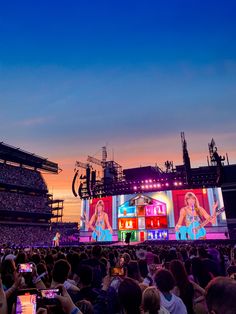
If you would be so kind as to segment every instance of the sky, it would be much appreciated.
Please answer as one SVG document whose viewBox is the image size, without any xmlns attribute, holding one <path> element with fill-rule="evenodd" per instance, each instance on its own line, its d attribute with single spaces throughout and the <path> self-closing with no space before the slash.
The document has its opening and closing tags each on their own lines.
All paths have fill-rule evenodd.
<svg viewBox="0 0 236 314">
<path fill-rule="evenodd" d="M 85 162 L 88 154 L 101 159 L 101 147 L 107 144 L 108 158 L 114 156 L 115 160 L 125 168 L 157 164 L 161 166 L 167 160 L 173 160 L 175 164 L 182 164 L 180 132 L 185 131 L 190 156 L 193 166 L 205 165 L 209 142 L 213 136 L 222 155 L 227 152 L 231 163 L 236 163 L 235 139 L 236 135 L 236 1 L 224 0 L 169 0 L 163 1 L 95 0 L 87 1 L 83 0 L 0 1 L 0 140 L 48 158 L 58 163 L 62 171 L 59 175 L 45 175 L 49 189 L 56 197 L 65 199 L 64 221 L 78 221 L 80 202 L 71 192 L 71 184 L 76 160 Z"/>
</svg>

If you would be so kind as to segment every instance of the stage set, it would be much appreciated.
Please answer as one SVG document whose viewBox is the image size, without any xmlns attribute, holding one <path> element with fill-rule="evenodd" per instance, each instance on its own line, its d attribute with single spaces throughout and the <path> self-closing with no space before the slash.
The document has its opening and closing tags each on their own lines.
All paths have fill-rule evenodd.
<svg viewBox="0 0 236 314">
<path fill-rule="evenodd" d="M 147 240 L 177 240 L 228 239 L 228 230 L 221 188 L 212 188 L 204 189 L 181 190 L 169 191 L 160 191 L 135 195 L 124 195 L 103 197 L 99 199 L 87 200 L 82 200 L 82 215 L 90 218 L 86 222 L 84 219 L 80 231 L 80 242 L 109 241 L 116 241 L 125 242 L 126 232 L 131 232 L 131 242 L 135 243 Z M 193 214 L 188 212 L 180 223 L 181 215 L 179 214 L 187 209 L 186 196 L 192 197 L 197 202 L 192 210 Z M 98 213 L 98 203 L 102 204 L 101 213 Z M 217 202 L 217 207 L 214 214 L 213 207 Z M 98 223 L 99 217 L 102 217 Z M 190 222 L 185 220 L 189 218 Z M 196 213 L 199 209 L 199 214 Z"/>
<path fill-rule="evenodd" d="M 236 240 L 236 165 L 229 165 L 228 158 L 225 166 L 225 157 L 219 156 L 213 139 L 209 145 L 209 152 L 208 165 L 204 167 L 191 168 L 190 160 L 187 149 L 187 144 L 183 133 L 181 133 L 183 156 L 183 165 L 174 166 L 173 162 L 166 161 L 164 170 L 156 166 L 141 167 L 122 170 L 121 166 L 114 161 L 107 161 L 106 147 L 103 147 L 102 161 L 88 155 L 88 163 L 76 162 L 76 167 L 72 185 L 72 190 L 75 196 L 82 198 L 81 213 L 80 242 L 114 242 L 124 243 L 127 233 L 131 233 L 131 244 L 147 241 L 171 241 Z M 97 180 L 96 173 L 91 164 L 102 167 L 103 177 Z"/>
</svg>

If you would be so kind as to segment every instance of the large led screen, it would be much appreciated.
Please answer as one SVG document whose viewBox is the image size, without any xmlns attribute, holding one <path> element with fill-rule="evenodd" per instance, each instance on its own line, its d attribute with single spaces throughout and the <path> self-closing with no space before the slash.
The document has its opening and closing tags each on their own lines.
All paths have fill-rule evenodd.
<svg viewBox="0 0 236 314">
<path fill-rule="evenodd" d="M 88 208 L 88 216 L 85 210 L 83 214 L 83 219 L 85 222 L 85 226 L 84 226 L 87 230 L 92 232 L 90 240 L 94 242 L 112 241 L 113 230 L 112 227 L 112 197 L 103 197 L 105 198 L 95 199 L 89 201 L 88 200 L 86 204 Z M 87 218 L 89 215 L 89 219 Z"/>
<path fill-rule="evenodd" d="M 131 241 L 135 242 L 147 240 L 191 240 L 214 239 L 226 239 L 228 236 L 228 232 L 223 201 L 222 192 L 220 188 L 212 188 L 204 189 L 178 190 L 160 191 L 140 194 L 112 196 L 99 199 L 88 200 L 84 201 L 82 210 L 85 215 L 89 217 L 83 225 L 81 230 L 85 230 L 90 232 L 90 241 L 109 241 L 116 240 L 124 241 L 127 232 L 131 232 Z"/>
</svg>

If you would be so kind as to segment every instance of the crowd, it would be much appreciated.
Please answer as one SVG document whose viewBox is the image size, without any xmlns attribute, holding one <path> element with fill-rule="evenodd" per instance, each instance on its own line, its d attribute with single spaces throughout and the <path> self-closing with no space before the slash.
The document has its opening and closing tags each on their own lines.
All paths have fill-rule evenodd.
<svg viewBox="0 0 236 314">
<path fill-rule="evenodd" d="M 235 296 L 236 292 L 236 268 L 235 264 L 236 250 L 228 245 L 200 245 L 180 244 L 175 246 L 161 245 L 128 247 L 102 246 L 97 245 L 89 246 L 83 245 L 72 248 L 39 248 L 20 250 L 3 248 L 1 259 L 1 271 L 2 283 L 0 287 L 0 299 L 1 313 L 13 313 L 17 295 L 22 288 L 35 288 L 39 289 L 60 288 L 61 293 L 55 297 L 56 303 L 51 307 L 41 303 L 37 313 L 49 314 L 53 313 L 62 314 L 75 314 L 79 313 L 88 314 L 97 313 L 106 314 L 184 314 L 188 313 L 205 314 L 236 314 L 236 308 Z M 25 275 L 17 272 L 17 264 L 32 262 L 32 272 Z"/>
<path fill-rule="evenodd" d="M 1 246 L 16 247 L 39 246 L 46 246 L 44 245 L 50 246 L 52 242 L 53 236 L 55 233 L 55 231 L 50 231 L 49 228 L 38 226 L 31 226 L 13 225 L 9 225 L 3 224 L 5 225 L 0 225 L 0 244 Z"/>
<path fill-rule="evenodd" d="M 34 226 L 4 224 L 0 224 L 0 246 L 5 247 L 5 246 L 10 247 L 21 248 L 34 246 L 39 247 L 45 246 L 49 247 L 52 246 L 52 240 L 58 230 L 60 234 L 60 244 L 71 245 L 78 244 L 79 231 L 73 229 L 65 228 L 54 227 L 52 223 L 51 228 L 43 226 L 34 225 Z"/>
<path fill-rule="evenodd" d="M 47 187 L 45 182 L 40 172 L 26 168 L 11 165 L 3 163 L 0 163 L 0 183 L 8 184 L 13 185 L 31 188 L 47 191 Z"/>
<path fill-rule="evenodd" d="M 20 193 L 12 192 L 0 191 L 0 210 L 17 211 L 29 212 L 36 213 L 46 213 L 51 211 L 51 209 L 47 204 L 47 197 L 44 195 L 28 195 Z"/>
</svg>

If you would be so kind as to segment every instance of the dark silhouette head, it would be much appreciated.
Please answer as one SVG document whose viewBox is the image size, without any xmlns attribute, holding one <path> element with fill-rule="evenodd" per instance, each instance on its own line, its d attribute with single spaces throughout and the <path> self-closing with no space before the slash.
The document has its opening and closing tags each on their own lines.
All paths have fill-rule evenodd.
<svg viewBox="0 0 236 314">
<path fill-rule="evenodd" d="M 121 283 L 118 289 L 118 295 L 120 302 L 121 306 L 125 311 L 128 314 L 139 314 L 142 300 L 142 292 L 140 287 L 139 286 L 133 279 L 129 278 L 125 278 Z"/>
</svg>

